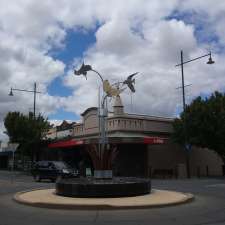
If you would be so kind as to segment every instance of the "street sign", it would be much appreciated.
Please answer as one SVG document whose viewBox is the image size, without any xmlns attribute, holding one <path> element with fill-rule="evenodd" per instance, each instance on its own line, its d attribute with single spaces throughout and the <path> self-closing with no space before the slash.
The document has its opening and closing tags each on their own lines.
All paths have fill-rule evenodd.
<svg viewBox="0 0 225 225">
<path fill-rule="evenodd" d="M 192 145 L 188 143 L 189 144 L 185 144 L 185 148 L 187 151 L 191 151 L 191 149 Z"/>
<path fill-rule="evenodd" d="M 19 143 L 9 143 L 8 146 L 9 150 L 12 150 L 10 151 L 15 152 L 17 149 L 19 145 Z"/>
<path fill-rule="evenodd" d="M 11 166 L 12 177 L 11 181 L 13 184 L 14 180 L 14 163 L 15 159 L 14 155 L 16 154 L 14 154 L 17 149 L 19 145 L 19 143 L 9 143 L 8 146 L 9 150 L 13 151 L 12 152 L 12 168 Z"/>
</svg>

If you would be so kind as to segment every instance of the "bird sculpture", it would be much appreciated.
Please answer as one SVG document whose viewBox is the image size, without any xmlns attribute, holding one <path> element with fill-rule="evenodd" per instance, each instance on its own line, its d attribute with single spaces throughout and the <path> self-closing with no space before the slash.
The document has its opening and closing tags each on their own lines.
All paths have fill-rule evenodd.
<svg viewBox="0 0 225 225">
<path fill-rule="evenodd" d="M 88 71 L 92 70 L 92 67 L 89 65 L 85 65 L 84 62 L 79 70 L 74 70 L 74 74 L 78 76 L 83 75 L 86 79 L 87 81 L 87 76 L 86 76 Z"/>
<path fill-rule="evenodd" d="M 126 84 L 132 92 L 135 92 L 135 89 L 133 83 L 135 83 L 135 79 L 132 79 L 133 77 L 139 73 L 140 72 L 136 72 L 136 73 L 129 75 L 125 81 L 124 80 L 123 84 Z"/>
<path fill-rule="evenodd" d="M 108 80 L 104 80 L 103 83 L 103 89 L 105 93 L 106 93 L 108 97 L 114 97 L 119 95 L 124 89 L 119 89 L 117 86 L 116 88 L 111 85 L 110 84 Z"/>
</svg>

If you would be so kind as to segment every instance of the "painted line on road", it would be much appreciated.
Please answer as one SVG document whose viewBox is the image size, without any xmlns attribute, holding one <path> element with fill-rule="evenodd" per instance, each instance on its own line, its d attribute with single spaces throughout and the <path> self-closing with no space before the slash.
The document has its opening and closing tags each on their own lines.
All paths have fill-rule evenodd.
<svg viewBox="0 0 225 225">
<path fill-rule="evenodd" d="M 217 184 L 205 185 L 205 187 L 225 187 L 225 184 L 223 183 L 219 183 Z"/>
</svg>

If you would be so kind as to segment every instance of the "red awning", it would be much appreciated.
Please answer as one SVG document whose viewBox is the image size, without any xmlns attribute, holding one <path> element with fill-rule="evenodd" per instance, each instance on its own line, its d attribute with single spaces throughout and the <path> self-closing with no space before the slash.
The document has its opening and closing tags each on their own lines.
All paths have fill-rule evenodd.
<svg viewBox="0 0 225 225">
<path fill-rule="evenodd" d="M 83 140 L 78 140 L 70 139 L 72 140 L 68 140 L 60 141 L 48 144 L 48 148 L 55 148 L 66 147 L 70 147 L 74 146 L 81 145 L 84 143 Z"/>
<path fill-rule="evenodd" d="M 165 144 L 165 141 L 169 139 L 166 138 L 158 137 L 144 137 L 144 144 Z"/>
</svg>

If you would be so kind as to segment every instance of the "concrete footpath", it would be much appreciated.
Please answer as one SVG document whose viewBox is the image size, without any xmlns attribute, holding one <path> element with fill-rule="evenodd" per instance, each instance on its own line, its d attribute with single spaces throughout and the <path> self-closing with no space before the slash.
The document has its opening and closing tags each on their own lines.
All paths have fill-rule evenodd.
<svg viewBox="0 0 225 225">
<path fill-rule="evenodd" d="M 140 196 L 130 197 L 108 198 L 74 198 L 59 196 L 55 194 L 55 189 L 41 189 L 37 190 L 33 190 L 20 192 L 14 196 L 14 200 L 19 203 L 39 207 L 49 208 L 72 209 L 130 209 L 147 208 L 162 207 L 186 203 L 194 199 L 193 195 L 189 193 L 184 193 L 172 191 L 164 190 L 159 190 L 153 189 L 151 194 L 144 195 Z"/>
</svg>

